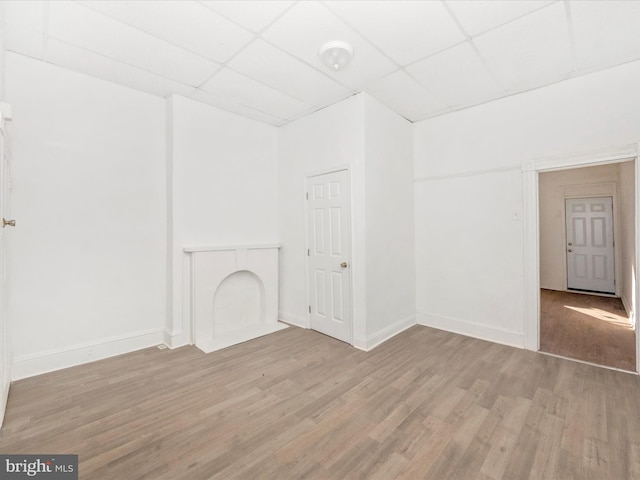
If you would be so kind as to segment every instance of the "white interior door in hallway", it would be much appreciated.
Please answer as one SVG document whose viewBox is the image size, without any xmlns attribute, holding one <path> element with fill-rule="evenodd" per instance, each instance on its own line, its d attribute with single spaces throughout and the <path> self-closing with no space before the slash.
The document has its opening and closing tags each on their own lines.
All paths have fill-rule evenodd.
<svg viewBox="0 0 640 480">
<path fill-rule="evenodd" d="M 8 284 L 6 263 L 7 253 L 7 237 L 10 229 L 4 227 L 16 225 L 13 220 L 5 221 L 10 218 L 9 187 L 9 176 L 10 172 L 6 150 L 6 134 L 5 121 L 10 119 L 9 108 L 7 104 L 1 103 L 0 108 L 0 213 L 1 217 L 0 230 L 0 382 L 0 427 L 3 421 L 10 384 L 10 344 L 7 308 L 7 298 Z"/>
<path fill-rule="evenodd" d="M 309 303 L 310 325 L 312 329 L 348 343 L 352 344 L 352 318 L 350 264 L 350 198 L 349 177 L 347 169 L 307 178 L 307 220 L 309 291 Z"/>
<path fill-rule="evenodd" d="M 612 197 L 565 199 L 567 251 L 567 288 L 571 290 L 580 290 L 594 292 L 615 294 L 613 219 L 613 204 Z"/>
</svg>

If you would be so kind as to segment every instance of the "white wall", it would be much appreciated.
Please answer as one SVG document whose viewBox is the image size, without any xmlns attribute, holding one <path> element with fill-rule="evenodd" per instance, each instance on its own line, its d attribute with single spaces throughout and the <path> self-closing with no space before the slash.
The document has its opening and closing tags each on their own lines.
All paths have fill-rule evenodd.
<svg viewBox="0 0 640 480">
<path fill-rule="evenodd" d="M 403 329 L 415 324 L 415 277 L 413 155 L 412 124 L 367 95 L 364 96 L 365 134 L 365 159 L 366 257 L 366 315 L 367 349 Z"/>
<path fill-rule="evenodd" d="M 280 239 L 283 244 L 281 262 L 280 316 L 283 320 L 309 328 L 306 270 L 305 215 L 305 177 L 339 167 L 348 167 L 350 172 L 352 211 L 352 249 L 351 268 L 353 312 L 353 345 L 366 351 L 415 323 L 415 291 L 412 164 L 412 127 L 410 123 L 367 95 L 360 94 L 280 128 L 279 151 L 280 212 L 279 217 Z"/>
<path fill-rule="evenodd" d="M 605 165 L 557 171 L 543 172 L 539 175 L 539 204 L 540 262 L 540 287 L 553 290 L 567 290 L 566 258 L 565 195 L 572 196 L 580 195 L 589 196 L 612 196 L 618 202 L 616 191 L 619 179 L 618 164 Z M 618 230 L 625 225 L 614 222 L 614 227 Z"/>
<path fill-rule="evenodd" d="M 14 118 L 11 129 L 14 188 L 11 196 L 16 222 L 9 265 L 11 272 L 10 316 L 13 332 L 13 378 L 19 378 L 84 362 L 161 342 L 165 315 L 165 233 L 164 102 L 158 98 L 14 54 L 6 53 L 6 99 L 12 105 Z"/>
<path fill-rule="evenodd" d="M 635 325 L 637 308 L 636 289 L 637 275 L 635 270 L 636 260 L 636 240 L 635 236 L 636 226 L 635 171 L 634 162 L 619 163 L 619 202 L 621 222 L 621 240 L 620 244 L 621 260 L 621 297 L 627 311 L 631 318 L 631 322 Z"/>
<path fill-rule="evenodd" d="M 282 243 L 280 269 L 280 318 L 284 321 L 309 328 L 308 304 L 306 288 L 305 197 L 305 177 L 339 167 L 349 167 L 350 174 L 352 202 L 351 206 L 352 224 L 352 256 L 351 260 L 352 294 L 354 305 L 354 338 L 366 338 L 365 316 L 366 306 L 366 288 L 363 270 L 366 262 L 365 256 L 364 221 L 364 136 L 363 95 L 357 95 L 279 128 L 279 236 Z"/>
<path fill-rule="evenodd" d="M 168 204 L 169 217 L 168 242 L 171 254 L 169 275 L 172 280 L 169 286 L 170 301 L 167 322 L 167 341 L 172 347 L 190 342 L 189 280 L 190 276 L 188 257 L 183 251 L 184 246 L 278 243 L 278 222 L 277 129 L 273 127 L 179 96 L 172 96 L 167 102 L 169 195 Z"/>
<path fill-rule="evenodd" d="M 523 222 L 519 220 L 523 210 L 522 163 L 528 160 L 633 143 L 640 141 L 640 88 L 640 62 L 635 62 L 415 124 L 414 140 L 417 294 L 416 303 L 420 323 L 513 345 L 524 345 Z"/>
</svg>

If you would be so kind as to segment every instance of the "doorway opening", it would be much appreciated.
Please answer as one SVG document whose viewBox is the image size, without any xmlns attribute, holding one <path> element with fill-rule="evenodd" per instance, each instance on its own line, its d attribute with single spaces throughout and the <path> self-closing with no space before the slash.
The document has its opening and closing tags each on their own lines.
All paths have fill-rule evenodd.
<svg viewBox="0 0 640 480">
<path fill-rule="evenodd" d="M 539 351 L 627 371 L 637 371 L 636 346 L 637 342 L 634 323 L 636 299 L 636 225 L 635 162 L 629 160 L 589 166 L 539 171 L 538 176 L 539 320 Z"/>
</svg>

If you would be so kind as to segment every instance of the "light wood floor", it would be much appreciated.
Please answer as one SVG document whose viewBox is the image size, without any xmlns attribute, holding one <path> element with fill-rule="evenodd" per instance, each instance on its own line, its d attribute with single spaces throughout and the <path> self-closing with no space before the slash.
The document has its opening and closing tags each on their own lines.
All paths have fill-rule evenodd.
<svg viewBox="0 0 640 480">
<path fill-rule="evenodd" d="M 640 478 L 640 382 L 636 376 L 418 326 L 415 326 L 367 354 L 312 331 L 293 328 L 207 355 L 190 346 L 171 351 L 154 348 L 17 382 L 11 388 L 5 425 L 0 433 L 0 453 L 77 453 L 81 479 L 368 479 L 608 479 Z"/>
<path fill-rule="evenodd" d="M 614 298 L 557 291 L 541 289 L 540 338 L 540 347 L 541 351 L 630 371 L 636 371 L 636 346 L 635 333 L 631 326 L 620 298 Z"/>
</svg>

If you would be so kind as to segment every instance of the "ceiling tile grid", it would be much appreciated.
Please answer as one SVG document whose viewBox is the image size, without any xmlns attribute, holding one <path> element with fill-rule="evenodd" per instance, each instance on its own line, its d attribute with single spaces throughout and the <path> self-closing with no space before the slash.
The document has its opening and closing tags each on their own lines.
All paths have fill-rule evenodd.
<svg viewBox="0 0 640 480">
<path fill-rule="evenodd" d="M 586 73 L 640 59 L 640 0 L 359 0 L 353 1 L 231 0 L 39 1 L 0 0 L 5 49 L 162 97 L 178 94 L 272 125 L 282 125 L 362 91 L 414 122 L 557 82 Z M 355 51 L 352 60 L 342 71 L 331 71 L 317 56 L 322 43 L 335 40 L 349 41 Z"/>
</svg>

